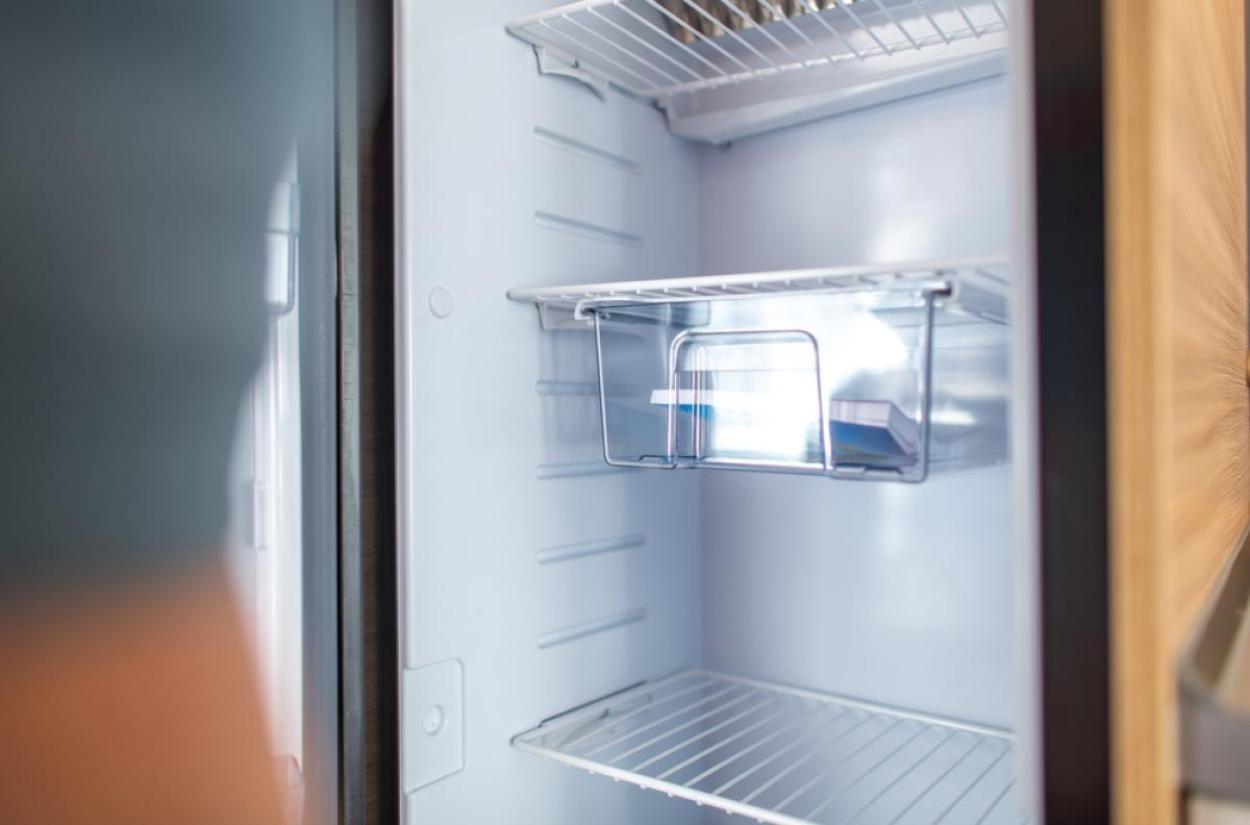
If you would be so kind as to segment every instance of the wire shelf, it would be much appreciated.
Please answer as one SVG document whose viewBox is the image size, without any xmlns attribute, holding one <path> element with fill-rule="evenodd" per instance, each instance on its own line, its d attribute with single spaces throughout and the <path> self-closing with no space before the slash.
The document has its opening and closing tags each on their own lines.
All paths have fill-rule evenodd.
<svg viewBox="0 0 1250 825">
<path fill-rule="evenodd" d="M 537 47 L 554 51 L 568 63 L 637 95 L 663 102 L 679 94 L 746 83 L 821 67 L 868 63 L 904 54 L 925 52 L 934 57 L 959 50 L 960 44 L 987 41 L 1007 30 L 1006 0 L 706 0 L 584 0 L 516 20 L 507 27 L 510 32 Z"/>
<path fill-rule="evenodd" d="M 1010 736 L 1006 731 L 940 719 L 863 702 L 702 671 L 692 670 L 644 684 L 549 721 L 512 739 L 517 748 L 558 762 L 775 825 L 841 825 L 879 823 L 1019 823 L 1025 818 L 1018 809 Z"/>
<path fill-rule="evenodd" d="M 634 304 L 683 303 L 740 299 L 793 294 L 864 293 L 902 291 L 929 291 L 937 293 L 939 309 L 963 313 L 999 323 L 1006 322 L 1006 265 L 999 259 L 968 260 L 799 270 L 541 287 L 516 288 L 508 291 L 508 298 L 537 305 L 544 328 L 573 323 L 591 325 L 590 314 L 597 308 Z"/>
</svg>

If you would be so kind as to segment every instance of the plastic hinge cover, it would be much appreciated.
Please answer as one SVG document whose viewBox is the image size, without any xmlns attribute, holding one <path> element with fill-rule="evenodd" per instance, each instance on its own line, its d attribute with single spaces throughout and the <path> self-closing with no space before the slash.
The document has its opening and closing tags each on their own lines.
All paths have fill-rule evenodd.
<svg viewBox="0 0 1250 825">
<path fill-rule="evenodd" d="M 403 792 L 411 793 L 457 773 L 464 769 L 464 708 L 463 665 L 459 659 L 449 659 L 412 669 L 405 669 L 402 676 L 402 722 L 401 767 Z"/>
</svg>

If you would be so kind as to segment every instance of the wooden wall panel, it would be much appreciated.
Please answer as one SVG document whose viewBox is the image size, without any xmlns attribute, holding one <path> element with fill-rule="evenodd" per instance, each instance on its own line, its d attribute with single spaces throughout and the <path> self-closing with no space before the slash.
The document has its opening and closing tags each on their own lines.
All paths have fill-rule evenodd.
<svg viewBox="0 0 1250 825">
<path fill-rule="evenodd" d="M 1113 709 L 1113 784 L 1117 823 L 1143 825 L 1177 821 L 1175 657 L 1250 517 L 1250 409 L 1247 404 L 1246 171 L 1244 0 L 1211 0 L 1193 5 L 1153 0 L 1107 0 L 1108 304 L 1111 454 Z"/>
</svg>

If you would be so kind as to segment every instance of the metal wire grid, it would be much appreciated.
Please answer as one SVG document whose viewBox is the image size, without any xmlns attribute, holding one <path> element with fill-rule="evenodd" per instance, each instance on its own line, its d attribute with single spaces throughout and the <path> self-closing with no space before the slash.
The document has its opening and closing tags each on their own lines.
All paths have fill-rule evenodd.
<svg viewBox="0 0 1250 825">
<path fill-rule="evenodd" d="M 535 303 L 541 308 L 573 311 L 580 318 L 593 307 L 629 303 L 674 303 L 715 299 L 745 298 L 807 292 L 942 291 L 961 281 L 970 281 L 1001 295 L 1006 289 L 999 264 L 990 262 L 953 262 L 949 265 L 904 267 L 895 269 L 853 268 L 802 270 L 699 277 L 514 289 L 507 293 L 512 300 Z"/>
<path fill-rule="evenodd" d="M 545 724 L 512 740 L 515 747 L 559 762 L 776 825 L 868 825 L 872 823 L 1020 823 L 1023 818 L 1016 805 L 1011 740 L 1005 732 L 702 671 L 687 671 L 654 683 L 645 684 Z"/>
<path fill-rule="evenodd" d="M 637 95 L 661 100 L 682 93 L 847 62 L 860 62 L 901 53 L 948 47 L 958 41 L 978 39 L 1007 29 L 1004 0 L 828 0 L 819 7 L 816 0 L 791 0 L 804 13 L 787 16 L 778 8 L 782 0 L 755 0 L 779 19 L 767 24 L 757 23 L 744 13 L 742 0 L 676 0 L 684 14 L 678 16 L 660 0 L 584 0 L 512 22 L 507 29 L 529 43 L 561 52 L 578 65 Z M 691 17 L 708 25 L 691 26 Z M 726 18 L 744 27 L 723 25 Z M 703 31 L 710 28 L 718 33 L 712 37 Z M 708 8 L 723 12 L 714 17 Z"/>
</svg>

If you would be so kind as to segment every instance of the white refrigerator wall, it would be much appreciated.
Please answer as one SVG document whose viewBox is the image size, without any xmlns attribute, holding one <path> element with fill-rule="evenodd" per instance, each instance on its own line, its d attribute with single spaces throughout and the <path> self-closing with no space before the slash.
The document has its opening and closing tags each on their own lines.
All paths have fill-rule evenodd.
<svg viewBox="0 0 1250 825">
<path fill-rule="evenodd" d="M 1010 469 L 1002 463 L 978 469 L 933 473 L 924 484 L 854 483 L 801 477 L 709 472 L 701 474 L 705 664 L 710 668 L 834 692 L 1010 728 L 1017 692 L 1012 681 L 1015 632 Z M 699 157 L 699 270 L 705 273 L 768 270 L 984 255 L 1005 255 L 1009 244 L 1009 106 L 1006 79 L 999 77 L 736 142 L 727 148 L 705 147 Z M 935 337 L 935 382 L 979 384 L 980 394 L 1007 397 L 1006 343 L 993 357 L 964 358 L 946 347 L 941 329 Z M 1001 429 L 1005 449 L 1005 421 L 977 421 Z"/>
<path fill-rule="evenodd" d="M 700 659 L 698 480 L 694 475 L 615 472 L 602 463 L 592 337 L 581 331 L 541 333 L 535 309 L 505 299 L 509 286 L 689 273 L 696 267 L 695 148 L 669 134 L 660 112 L 615 95 L 605 104 L 574 82 L 537 75 L 533 51 L 503 32 L 507 19 L 537 9 L 536 2 L 452 3 L 433 9 L 419 2 L 402 2 L 399 21 L 400 271 L 400 527 L 403 690 L 401 779 L 408 823 L 690 823 L 700 821 L 698 808 L 537 759 L 511 748 L 509 739 L 544 718 L 642 679 L 688 666 Z"/>
<path fill-rule="evenodd" d="M 508 739 L 550 716 L 647 678 L 698 665 L 992 723 L 1009 724 L 1012 579 L 1008 535 L 1009 475 L 1004 465 L 962 472 L 913 486 L 736 473 L 610 470 L 602 461 L 592 336 L 581 330 L 541 332 L 534 308 L 506 300 L 508 287 L 1006 252 L 1007 222 L 1007 99 L 1002 81 L 988 81 L 735 143 L 730 149 L 693 145 L 670 135 L 659 111 L 614 93 L 603 103 L 574 81 L 538 75 L 532 50 L 503 32 L 507 20 L 553 4 L 522 0 L 448 4 L 435 11 L 416 0 L 400 0 L 398 25 L 399 413 L 402 780 L 405 822 L 464 823 L 699 823 L 713 817 L 694 805 L 557 765 L 512 749 Z"/>
</svg>

